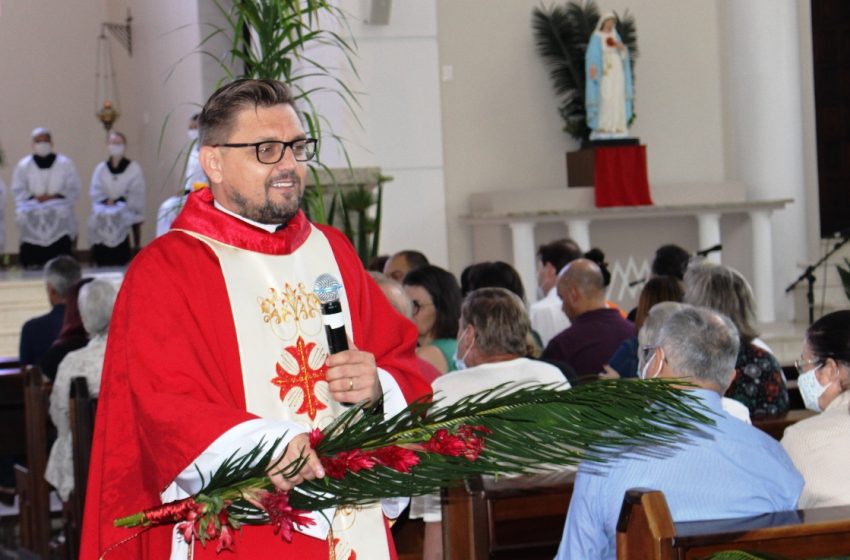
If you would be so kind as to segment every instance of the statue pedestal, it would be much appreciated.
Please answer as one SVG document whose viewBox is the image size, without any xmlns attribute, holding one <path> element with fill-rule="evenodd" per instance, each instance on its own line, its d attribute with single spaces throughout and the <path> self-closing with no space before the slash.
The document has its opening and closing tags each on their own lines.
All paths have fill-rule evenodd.
<svg viewBox="0 0 850 560">
<path fill-rule="evenodd" d="M 649 192 L 646 158 L 646 147 L 639 145 L 638 138 L 623 138 L 619 139 L 601 140 L 591 142 L 590 147 L 566 154 L 568 187 L 594 187 L 596 207 L 653 205 Z"/>
</svg>

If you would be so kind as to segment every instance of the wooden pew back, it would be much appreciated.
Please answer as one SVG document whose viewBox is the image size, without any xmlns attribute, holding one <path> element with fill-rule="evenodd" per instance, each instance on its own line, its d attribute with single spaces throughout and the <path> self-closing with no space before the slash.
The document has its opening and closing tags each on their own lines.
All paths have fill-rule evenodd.
<svg viewBox="0 0 850 560">
<path fill-rule="evenodd" d="M 444 489 L 442 502 L 444 557 L 448 560 L 472 560 L 521 558 L 525 560 L 550 559 L 555 555 L 560 542 L 576 473 L 571 471 L 528 476 L 494 479 L 477 477 L 469 480 L 462 486 Z"/>
<path fill-rule="evenodd" d="M 23 371 L 27 468 L 16 472 L 18 482 L 22 485 L 18 488 L 22 527 L 21 531 L 21 544 L 23 548 L 45 558 L 49 558 L 50 522 L 49 485 L 44 478 L 47 463 L 49 428 L 48 412 L 51 383 L 46 380 L 38 367 L 29 365 Z M 26 520 L 28 527 L 22 526 Z"/>
<path fill-rule="evenodd" d="M 781 555 L 783 558 L 798 559 L 850 554 L 850 506 L 780 512 L 741 518 L 673 523 L 666 501 L 660 491 L 633 489 L 626 493 L 617 528 L 617 560 L 661 560 L 676 559 L 683 560 L 704 558 L 721 551 L 740 550 Z"/>
<path fill-rule="evenodd" d="M 89 467 L 97 399 L 90 396 L 86 379 L 82 377 L 74 377 L 71 382 L 69 408 L 71 430 L 73 446 L 74 488 L 70 500 L 70 508 L 67 526 L 68 547 L 71 560 L 77 559 L 80 544 L 84 505 Z"/>
</svg>

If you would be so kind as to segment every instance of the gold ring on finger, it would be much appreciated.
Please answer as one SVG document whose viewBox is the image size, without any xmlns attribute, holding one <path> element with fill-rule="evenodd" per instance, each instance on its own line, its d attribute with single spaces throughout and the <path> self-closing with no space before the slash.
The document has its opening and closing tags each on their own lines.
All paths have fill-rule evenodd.
<svg viewBox="0 0 850 560">
<path fill-rule="evenodd" d="M 350 376 L 349 381 L 348 391 L 352 391 L 354 387 L 354 383 L 353 378 L 352 379 Z"/>
</svg>

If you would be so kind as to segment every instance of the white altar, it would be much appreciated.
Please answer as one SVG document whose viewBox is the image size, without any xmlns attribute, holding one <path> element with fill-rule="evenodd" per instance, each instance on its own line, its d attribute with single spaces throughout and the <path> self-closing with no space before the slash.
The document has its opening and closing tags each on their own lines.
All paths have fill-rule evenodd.
<svg viewBox="0 0 850 560">
<path fill-rule="evenodd" d="M 590 228 L 616 228 L 618 223 L 627 220 L 653 220 L 657 227 L 663 228 L 666 221 L 678 218 L 692 218 L 692 227 L 697 229 L 697 245 L 704 249 L 724 242 L 720 220 L 728 215 L 740 214 L 746 216 L 751 231 L 749 253 L 752 263 L 751 281 L 757 300 L 758 320 L 763 323 L 774 322 L 773 250 L 771 224 L 772 213 L 792 203 L 793 199 L 745 200 L 745 185 L 734 182 L 678 185 L 652 185 L 652 195 L 655 206 L 594 208 L 592 188 L 567 188 L 496 192 L 476 194 L 470 197 L 470 213 L 462 217 L 464 223 L 472 226 L 474 261 L 492 259 L 497 252 L 491 245 L 504 240 L 497 230 L 509 229 L 512 262 L 522 278 L 530 304 L 534 299 L 536 282 L 535 253 L 539 243 L 549 240 L 535 239 L 537 227 L 553 223 L 563 225 L 563 234 L 572 238 L 586 251 L 594 245 Z M 612 272 L 626 268 L 638 279 L 648 273 L 648 265 L 645 260 L 638 265 L 630 256 L 627 264 L 613 263 Z M 720 263 L 721 253 L 708 254 L 708 259 Z M 627 241 L 628 229 L 621 235 L 624 244 L 628 241 L 640 243 L 640 239 Z M 626 275 L 621 273 L 621 281 L 625 282 Z M 608 290 L 617 288 L 613 283 Z M 611 248 L 603 246 L 608 253 Z M 653 251 L 657 246 L 647 248 Z"/>
</svg>

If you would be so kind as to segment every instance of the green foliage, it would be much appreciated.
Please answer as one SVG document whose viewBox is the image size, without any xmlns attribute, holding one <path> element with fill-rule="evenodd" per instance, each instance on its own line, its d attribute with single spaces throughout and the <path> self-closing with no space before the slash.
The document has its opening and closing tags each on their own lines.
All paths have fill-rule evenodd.
<svg viewBox="0 0 850 560">
<path fill-rule="evenodd" d="M 476 460 L 433 453 L 420 454 L 421 462 L 408 474 L 380 466 L 348 474 L 342 479 L 326 478 L 302 483 L 289 499 L 293 507 L 314 510 L 332 506 L 372 503 L 379 497 L 398 497 L 429 494 L 475 474 L 506 474 L 530 472 L 544 464 L 575 465 L 584 460 L 603 462 L 625 446 L 661 444 L 677 439 L 681 433 L 699 423 L 712 423 L 687 392 L 676 389 L 666 381 L 639 383 L 624 381 L 607 381 L 585 385 L 566 391 L 533 386 L 510 393 L 503 387 L 473 395 L 445 408 L 434 407 L 434 403 L 417 402 L 387 421 L 380 415 L 362 413 L 361 405 L 349 410 L 323 431 L 326 435 L 315 449 L 321 457 L 355 449 L 369 450 L 391 445 L 414 446 L 426 441 L 440 428 L 452 429 L 462 425 L 481 425 L 491 430 L 482 453 Z"/>
<path fill-rule="evenodd" d="M 782 560 L 786 557 L 760 552 L 756 553 L 743 551 L 724 551 L 712 555 L 706 560 Z"/>
<path fill-rule="evenodd" d="M 837 270 L 839 274 L 844 290 L 846 296 L 850 300 L 850 261 L 845 256 L 844 260 L 846 268 L 842 268 L 840 265 L 836 265 Z"/>
<path fill-rule="evenodd" d="M 585 54 L 588 42 L 599 20 L 600 14 L 595 0 L 588 0 L 584 2 L 571 1 L 562 6 L 556 6 L 535 8 L 532 13 L 532 22 L 537 50 L 549 70 L 551 79 L 560 103 L 558 110 L 564 122 L 564 131 L 582 142 L 586 142 L 591 132 L 586 123 L 585 98 Z M 633 67 L 638 54 L 636 29 L 634 17 L 627 11 L 618 19 L 616 29 L 624 43 L 629 49 Z"/>
</svg>

